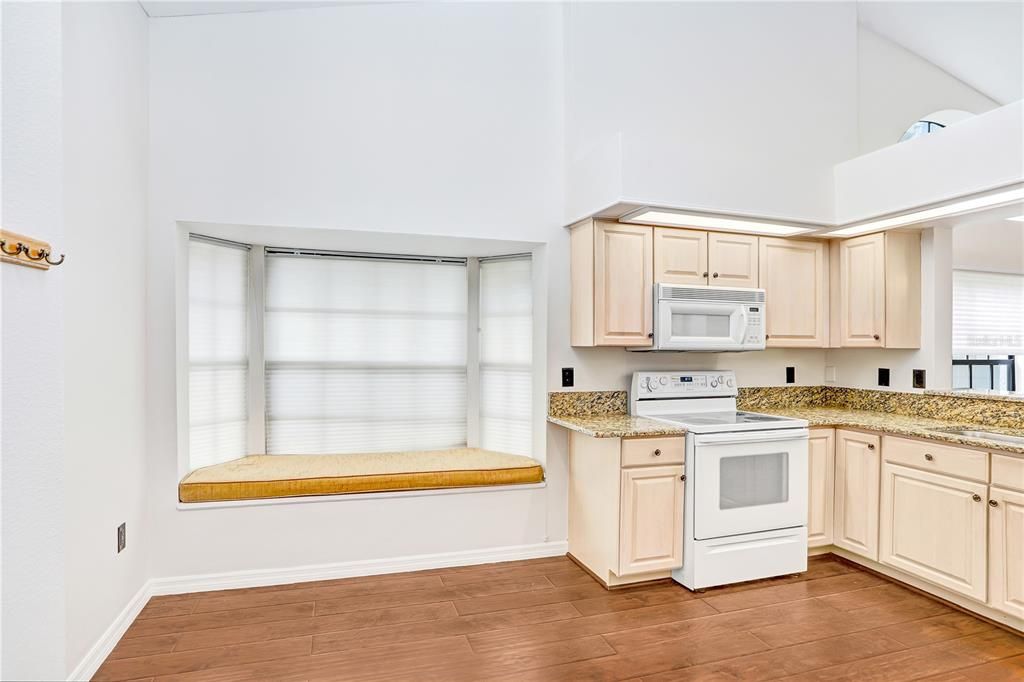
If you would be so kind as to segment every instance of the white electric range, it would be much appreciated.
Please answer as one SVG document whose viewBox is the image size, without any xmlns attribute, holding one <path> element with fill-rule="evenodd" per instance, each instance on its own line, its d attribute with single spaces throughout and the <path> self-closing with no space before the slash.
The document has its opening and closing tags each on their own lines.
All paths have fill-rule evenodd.
<svg viewBox="0 0 1024 682">
<path fill-rule="evenodd" d="M 736 407 L 736 380 L 733 371 L 683 371 L 671 372 L 635 372 L 630 393 L 630 413 L 686 427 L 685 464 L 683 566 L 673 571 L 673 578 L 690 590 L 805 571 L 807 567 L 808 425 L 806 420 L 740 411 Z"/>
</svg>

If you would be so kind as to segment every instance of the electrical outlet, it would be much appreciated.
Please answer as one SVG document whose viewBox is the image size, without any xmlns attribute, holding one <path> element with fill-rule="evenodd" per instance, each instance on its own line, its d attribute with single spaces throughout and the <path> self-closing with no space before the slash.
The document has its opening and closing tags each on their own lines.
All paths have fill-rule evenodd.
<svg viewBox="0 0 1024 682">
<path fill-rule="evenodd" d="M 922 369 L 912 369 L 913 388 L 917 388 L 922 389 L 926 388 L 926 370 Z"/>
<path fill-rule="evenodd" d="M 562 387 L 574 387 L 574 368 L 569 368 L 562 368 L 561 373 Z"/>
<path fill-rule="evenodd" d="M 826 383 L 835 383 L 837 380 L 837 371 L 835 366 L 825 366 L 824 378 Z"/>
<path fill-rule="evenodd" d="M 117 528 L 117 553 L 119 553 L 125 549 L 126 545 L 126 523 L 121 523 Z"/>
<path fill-rule="evenodd" d="M 795 383 L 795 367 L 786 367 L 786 383 L 791 384 Z"/>
<path fill-rule="evenodd" d="M 890 370 L 887 368 L 878 368 L 878 385 L 886 387 L 890 386 Z"/>
</svg>

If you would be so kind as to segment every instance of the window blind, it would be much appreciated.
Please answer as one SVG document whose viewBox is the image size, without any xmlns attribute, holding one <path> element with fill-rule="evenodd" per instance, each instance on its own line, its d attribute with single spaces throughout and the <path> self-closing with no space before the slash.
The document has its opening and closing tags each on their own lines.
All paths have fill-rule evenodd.
<svg viewBox="0 0 1024 682">
<path fill-rule="evenodd" d="M 480 376 L 480 446 L 486 449 L 516 454 L 532 455 L 532 270 L 530 257 L 513 259 L 482 260 L 480 264 L 480 334 L 479 338 Z"/>
<path fill-rule="evenodd" d="M 266 263 L 265 354 L 266 359 L 267 454 L 309 454 L 437 449 L 466 446 L 466 335 L 468 295 L 465 264 L 458 264 L 308 255 L 268 254 Z"/>
<path fill-rule="evenodd" d="M 193 238 L 189 240 L 188 281 L 189 315 L 189 466 L 194 469 L 238 458 L 247 455 L 247 391 L 248 359 L 247 355 L 248 249 Z"/>
<path fill-rule="evenodd" d="M 962 270 L 953 270 L 953 308 L 952 312 L 953 350 L 954 354 L 976 354 L 1003 355 L 1024 353 L 1024 276 L 1009 274 Z"/>
</svg>

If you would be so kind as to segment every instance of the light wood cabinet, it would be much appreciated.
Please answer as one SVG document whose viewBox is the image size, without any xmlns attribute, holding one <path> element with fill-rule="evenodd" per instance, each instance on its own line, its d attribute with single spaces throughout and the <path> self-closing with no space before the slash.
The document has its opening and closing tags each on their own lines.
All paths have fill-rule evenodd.
<svg viewBox="0 0 1024 682">
<path fill-rule="evenodd" d="M 839 241 L 834 267 L 838 269 L 838 334 L 835 345 L 843 347 L 919 348 L 921 335 L 921 274 L 920 231 L 891 231 Z"/>
<path fill-rule="evenodd" d="M 989 521 L 989 595 L 988 604 L 998 610 L 1018 618 L 1024 618 L 1024 494 L 992 486 L 989 491 L 988 517 Z"/>
<path fill-rule="evenodd" d="M 759 243 L 759 284 L 766 292 L 766 347 L 827 347 L 829 341 L 827 248 L 824 242 L 816 241 L 761 237 Z"/>
<path fill-rule="evenodd" d="M 654 466 L 625 469 L 621 473 L 620 530 L 619 544 L 620 550 L 618 575 L 623 576 L 682 566 L 682 499 L 683 495 L 682 466 Z"/>
<path fill-rule="evenodd" d="M 708 283 L 709 272 L 708 267 L 708 233 L 704 231 L 678 228 L 654 227 L 654 282 L 687 285 L 704 285 Z"/>
<path fill-rule="evenodd" d="M 834 430 L 828 428 L 810 429 L 808 453 L 808 471 L 809 475 L 808 496 L 808 547 L 814 547 L 833 544 L 834 484 L 835 458 Z"/>
<path fill-rule="evenodd" d="M 682 566 L 684 466 L 685 439 L 681 437 L 640 438 L 636 439 L 594 438 L 577 432 L 569 432 L 569 554 L 609 587 L 669 577 L 671 570 Z"/>
<path fill-rule="evenodd" d="M 755 288 L 759 287 L 759 238 L 751 235 L 710 232 L 708 238 L 708 253 L 709 283 L 713 286 Z"/>
<path fill-rule="evenodd" d="M 833 526 L 834 544 L 872 560 L 878 560 L 879 496 L 880 468 L 880 440 L 877 435 L 843 430 L 836 430 L 834 522 Z"/>
<path fill-rule="evenodd" d="M 886 462 L 883 466 L 882 481 L 879 561 L 956 592 L 981 601 L 986 599 L 987 565 L 986 509 L 987 485 L 975 482 Z"/>
<path fill-rule="evenodd" d="M 721 286 L 728 287 L 757 288 L 759 277 L 759 240 L 757 236 L 733 233 L 710 232 L 685 228 L 654 227 L 654 281 L 660 283 Z"/>
<path fill-rule="evenodd" d="M 613 346 L 640 347 L 652 345 L 653 315 L 653 227 L 588 220 L 573 226 L 571 234 L 571 341 L 573 346 Z"/>
</svg>

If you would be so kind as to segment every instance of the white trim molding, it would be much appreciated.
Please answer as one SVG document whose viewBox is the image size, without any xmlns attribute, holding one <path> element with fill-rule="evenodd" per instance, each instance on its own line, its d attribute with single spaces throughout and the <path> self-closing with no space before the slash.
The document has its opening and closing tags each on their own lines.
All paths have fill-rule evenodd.
<svg viewBox="0 0 1024 682">
<path fill-rule="evenodd" d="M 74 681 L 91 679 L 148 602 L 152 594 L 150 589 L 151 581 L 147 581 L 130 600 L 107 629 L 68 676 L 68 680 Z"/>
<path fill-rule="evenodd" d="M 215 573 L 150 579 L 132 598 L 82 660 L 68 676 L 68 680 L 88 680 L 94 675 L 152 596 L 265 586 L 372 575 L 382 575 L 437 568 L 476 565 L 566 555 L 568 548 L 567 540 L 539 543 L 392 558 L 364 560 L 273 569 Z"/>
</svg>

